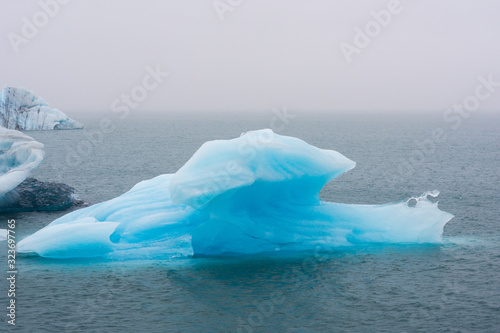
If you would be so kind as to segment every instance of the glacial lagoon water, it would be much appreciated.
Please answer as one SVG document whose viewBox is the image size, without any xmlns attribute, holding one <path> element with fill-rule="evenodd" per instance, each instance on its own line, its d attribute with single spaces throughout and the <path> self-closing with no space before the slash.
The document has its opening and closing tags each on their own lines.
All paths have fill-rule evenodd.
<svg viewBox="0 0 500 333">
<path fill-rule="evenodd" d="M 252 255 L 241 257 L 203 257 L 154 260 L 105 261 L 101 259 L 59 260 L 20 256 L 18 263 L 16 330 L 44 332 L 126 332 L 139 331 L 162 332 L 413 332 L 417 331 L 490 332 L 500 329 L 500 232 L 498 200 L 500 184 L 499 116 L 477 114 L 463 121 L 456 131 L 438 115 L 325 115 L 300 113 L 286 123 L 279 123 L 278 133 L 297 137 L 321 148 L 336 150 L 358 163 L 356 168 L 340 176 L 324 188 L 321 195 L 324 200 L 343 203 L 361 203 L 378 204 L 403 200 L 433 189 L 439 190 L 439 208 L 456 216 L 445 226 L 442 244 L 400 245 L 369 245 L 282 255 Z M 120 195 L 142 180 L 177 171 L 205 141 L 237 137 L 245 131 L 271 127 L 274 114 L 270 113 L 236 116 L 232 114 L 134 115 L 124 120 L 107 114 L 115 128 L 111 133 L 97 134 L 102 115 L 74 116 L 86 125 L 85 131 L 29 132 L 30 136 L 45 144 L 46 158 L 32 176 L 44 181 L 64 182 L 76 188 L 82 199 L 90 203 L 97 203 Z M 0 228 L 6 228 L 7 219 L 16 218 L 16 233 L 20 239 L 33 233 L 67 212 L 13 214 L 2 216 Z M 6 304 L 7 284 L 3 278 L 0 283 L 0 300 Z M 438 140 L 431 135 L 439 127 L 447 137 Z M 0 251 L 0 261 L 6 262 L 6 245 L 4 251 Z M 2 318 L 1 325 L 7 327 L 6 318 Z"/>
</svg>

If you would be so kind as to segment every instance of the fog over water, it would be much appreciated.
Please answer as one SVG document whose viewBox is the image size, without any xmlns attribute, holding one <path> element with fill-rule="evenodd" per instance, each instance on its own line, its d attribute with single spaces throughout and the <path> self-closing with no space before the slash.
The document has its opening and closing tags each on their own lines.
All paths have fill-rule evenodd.
<svg viewBox="0 0 500 333">
<path fill-rule="evenodd" d="M 16 326 L 7 324 L 6 312 L 0 312 L 0 331 L 35 332 L 477 332 L 500 332 L 500 228 L 498 203 L 500 199 L 500 42 L 500 2 L 493 0 L 361 0 L 357 1 L 235 0 L 179 1 L 167 0 L 36 0 L 14 1 L 0 0 L 0 86 L 25 87 L 85 126 L 81 131 L 32 131 L 25 133 L 45 145 L 45 158 L 31 175 L 40 181 L 65 183 L 75 188 L 81 200 L 90 206 L 118 197 L 143 180 L 178 171 L 206 141 L 237 138 L 246 131 L 271 128 L 280 135 L 293 136 L 319 148 L 335 150 L 356 162 L 356 167 L 328 183 L 319 193 L 323 201 L 347 204 L 382 204 L 406 201 L 427 191 L 439 190 L 439 208 L 455 216 L 444 226 L 442 242 L 422 244 L 367 243 L 297 252 L 274 251 L 244 256 L 147 256 L 110 260 L 101 258 L 57 260 L 24 254 L 16 257 Z M 16 243 L 82 206 L 74 206 L 66 211 L 8 213 L 0 215 L 0 231 L 10 227 L 7 221 L 16 220 Z M 7 242 L 0 242 L 0 305 L 6 306 L 11 282 L 4 278 L 8 261 Z M 49 246 L 75 234 L 47 240 Z M 148 191 L 146 199 L 158 199 Z"/>
<path fill-rule="evenodd" d="M 143 1 L 115 0 L 63 1 L 47 0 L 29 1 L 3 1 L 1 5 L 0 56 L 4 65 L 0 67 L 0 85 L 22 86 L 35 91 L 52 105 L 66 112 L 101 112 L 112 109 L 113 102 L 144 83 L 149 68 L 170 74 L 157 85 L 150 79 L 146 97 L 141 90 L 134 91 L 139 101 L 136 110 L 175 111 L 264 111 L 285 105 L 292 109 L 304 111 L 383 111 L 406 112 L 410 110 L 439 112 L 473 94 L 479 76 L 493 75 L 495 81 L 500 81 L 500 45 L 498 41 L 500 2 L 492 0 L 466 1 L 399 0 L 355 1 L 233 1 L 231 6 L 227 0 L 194 2 L 147 0 Z M 495 94 L 481 103 L 481 110 L 499 110 L 500 94 Z"/>
</svg>

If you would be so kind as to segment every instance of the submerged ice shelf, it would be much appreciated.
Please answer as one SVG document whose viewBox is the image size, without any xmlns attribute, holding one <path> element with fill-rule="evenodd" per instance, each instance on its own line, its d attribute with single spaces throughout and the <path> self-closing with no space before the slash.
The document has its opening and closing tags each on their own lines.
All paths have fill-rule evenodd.
<svg viewBox="0 0 500 333">
<path fill-rule="evenodd" d="M 84 125 L 70 118 L 60 110 L 49 107 L 47 103 L 41 98 L 33 94 L 34 93 L 23 88 L 5 87 L 0 93 L 0 126 L 11 129 L 22 130 L 43 130 L 66 129 L 82 129 Z"/>
<path fill-rule="evenodd" d="M 212 141 L 204 144 L 177 173 L 159 176 L 139 183 L 128 192 L 111 200 L 72 212 L 58 219 L 39 231 L 19 242 L 17 251 L 55 258 L 91 257 L 98 256 L 110 258 L 147 258 L 161 256 L 173 256 L 239 254 L 279 251 L 301 251 L 314 249 L 318 246 L 329 248 L 364 243 L 440 243 L 444 225 L 454 216 L 441 210 L 427 198 L 428 194 L 436 197 L 437 191 L 414 198 L 411 206 L 405 201 L 383 205 L 357 205 L 323 202 L 318 193 L 331 180 L 354 167 L 355 163 L 336 151 L 320 149 L 296 138 L 277 135 L 270 130 L 249 131 L 237 139 Z"/>
</svg>

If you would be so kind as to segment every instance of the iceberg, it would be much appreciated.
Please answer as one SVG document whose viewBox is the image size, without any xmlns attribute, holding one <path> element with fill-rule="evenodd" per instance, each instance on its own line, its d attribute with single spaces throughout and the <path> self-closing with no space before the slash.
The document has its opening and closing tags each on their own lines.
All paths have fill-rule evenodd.
<svg viewBox="0 0 500 333">
<path fill-rule="evenodd" d="M 77 194 L 76 189 L 68 185 L 60 183 L 42 182 L 32 178 L 27 178 L 18 186 L 0 198 L 0 213 L 26 212 L 39 211 L 58 211 L 65 210 L 73 206 L 82 206 L 86 204 L 81 200 Z"/>
<path fill-rule="evenodd" d="M 18 131 L 7 129 L 0 127 L 0 213 L 39 211 L 54 211 L 66 209 L 73 205 L 83 205 L 83 203 L 78 197 L 75 189 L 65 184 L 41 182 L 32 178 L 28 178 L 34 169 L 38 167 L 43 160 L 45 155 L 43 144 L 28 136 Z"/>
<path fill-rule="evenodd" d="M 328 182 L 354 167 L 355 163 L 336 151 L 317 148 L 297 138 L 278 135 L 270 130 L 250 131 L 235 139 L 210 141 L 204 144 L 176 174 L 166 174 L 139 183 L 128 192 L 114 199 L 69 213 L 19 242 L 17 251 L 52 258 L 102 257 L 111 259 L 211 255 L 238 255 L 245 254 L 306 251 L 318 248 L 327 249 L 370 243 L 437 243 L 441 241 L 444 225 L 454 216 L 441 210 L 427 197 L 439 195 L 436 190 L 404 201 L 382 205 L 360 205 L 325 202 L 320 199 L 319 192 Z"/>
<path fill-rule="evenodd" d="M 38 130 L 71 129 L 82 129 L 84 125 L 70 118 L 65 114 L 57 109 L 51 108 L 48 105 L 42 98 L 35 96 L 32 92 L 22 88 L 6 87 L 0 93 L 0 126 L 10 129 L 21 130 Z"/>
<path fill-rule="evenodd" d="M 7 230 L 5 229 L 0 229 L 0 241 L 6 240 L 7 238 Z"/>
<path fill-rule="evenodd" d="M 0 203 L 3 196 L 21 184 L 42 161 L 44 157 L 45 153 L 43 149 L 44 145 L 32 138 L 18 131 L 7 129 L 0 127 Z"/>
</svg>

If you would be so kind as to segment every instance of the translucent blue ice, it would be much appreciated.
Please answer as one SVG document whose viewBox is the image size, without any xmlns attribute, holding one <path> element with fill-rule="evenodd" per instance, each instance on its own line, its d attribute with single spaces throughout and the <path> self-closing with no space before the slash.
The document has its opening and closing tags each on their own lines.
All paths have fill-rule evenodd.
<svg viewBox="0 0 500 333">
<path fill-rule="evenodd" d="M 328 248 L 367 243 L 440 243 L 444 225 L 454 216 L 441 210 L 426 197 L 436 196 L 438 192 L 429 192 L 412 200 L 414 204 L 410 205 L 405 201 L 383 205 L 355 205 L 323 202 L 318 195 L 324 185 L 339 175 L 353 168 L 356 164 L 336 151 L 319 149 L 296 138 L 277 135 L 270 130 L 250 131 L 236 139 L 206 142 L 179 171 L 172 175 L 164 175 L 139 183 L 128 192 L 117 198 L 67 214 L 19 243 L 17 251 L 55 258 L 103 256 L 110 258 L 146 258 L 160 256 L 216 255 L 225 254 L 250 254 L 263 252 L 312 250 L 317 247 Z"/>
<path fill-rule="evenodd" d="M 84 128 L 82 124 L 70 118 L 60 110 L 49 107 L 47 103 L 42 98 L 35 95 L 32 92 L 22 88 L 6 87 L 0 93 L 0 126 L 11 129 L 22 130 L 42 130 L 65 129 L 79 129 Z"/>
</svg>

